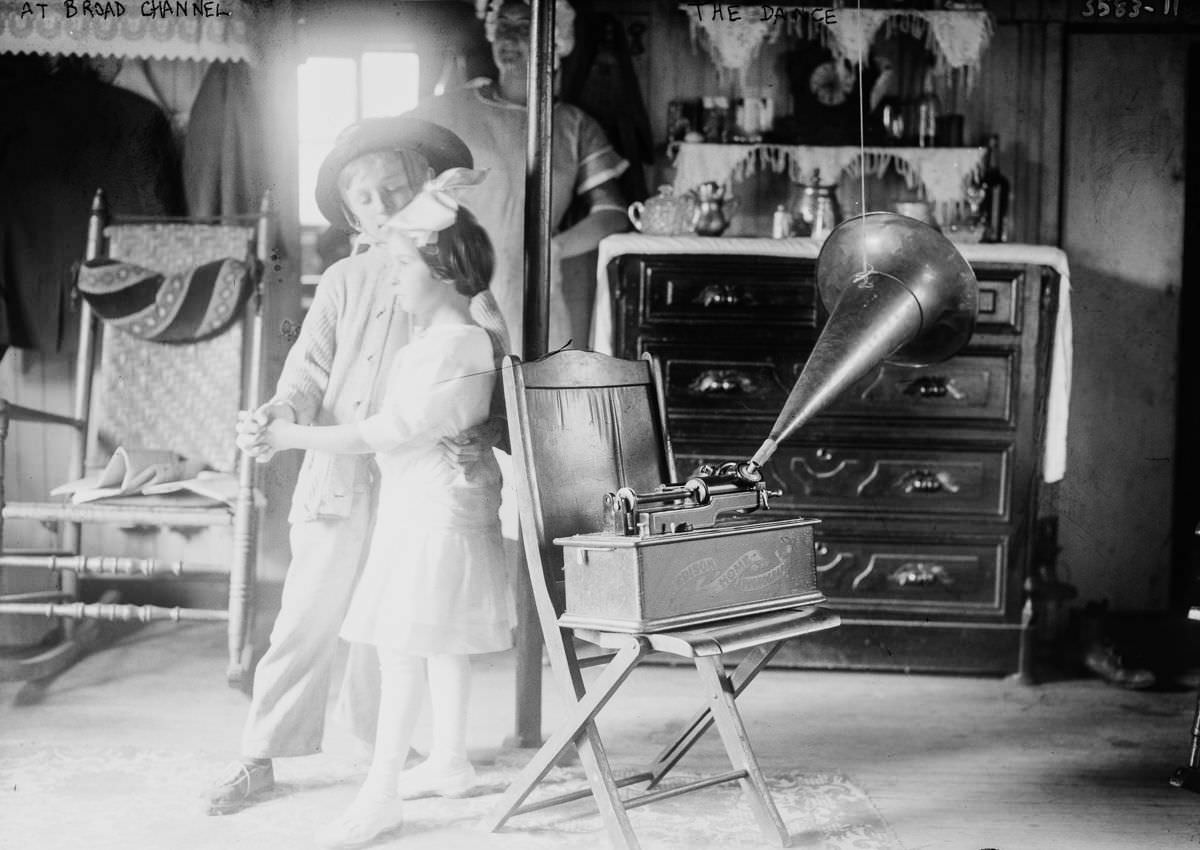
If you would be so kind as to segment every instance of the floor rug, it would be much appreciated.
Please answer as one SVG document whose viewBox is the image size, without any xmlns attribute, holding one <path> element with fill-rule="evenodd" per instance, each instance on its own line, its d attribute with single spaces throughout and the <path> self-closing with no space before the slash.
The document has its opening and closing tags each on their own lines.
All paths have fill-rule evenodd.
<svg viewBox="0 0 1200 850">
<path fill-rule="evenodd" d="M 202 813 L 198 794 L 225 766 L 216 754 L 117 747 L 70 749 L 28 741 L 0 743 L 0 846 L 14 850 L 166 850 L 293 850 L 315 846 L 314 835 L 349 803 L 362 775 L 364 765 L 326 755 L 287 761 L 279 767 L 277 788 L 259 804 L 232 815 L 211 818 Z M 477 793 L 465 799 L 430 798 L 406 803 L 404 824 L 371 846 L 383 848 L 516 848 L 536 850 L 606 850 L 609 845 L 595 809 L 586 800 L 518 817 L 500 833 L 483 833 L 477 822 L 491 810 L 519 768 L 503 759 L 481 769 Z M 862 789 L 841 775 L 767 772 L 775 801 L 792 835 L 792 846 L 817 850 L 902 850 L 897 838 Z M 631 810 L 630 819 L 644 849 L 726 850 L 768 846 L 734 782 Z M 536 798 L 582 786 L 582 769 L 575 765 L 553 770 L 535 794 Z M 680 773 L 677 783 L 695 777 Z"/>
</svg>

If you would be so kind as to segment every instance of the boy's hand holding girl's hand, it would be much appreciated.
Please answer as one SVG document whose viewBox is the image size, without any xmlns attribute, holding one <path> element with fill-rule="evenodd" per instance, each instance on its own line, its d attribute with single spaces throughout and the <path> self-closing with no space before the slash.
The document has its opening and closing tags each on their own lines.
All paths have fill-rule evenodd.
<svg viewBox="0 0 1200 850">
<path fill-rule="evenodd" d="M 238 411 L 237 434 L 236 443 L 238 448 L 261 463 L 266 463 L 278 450 L 289 447 L 282 443 L 281 438 L 287 426 L 295 423 L 295 411 L 290 405 L 279 403 L 267 403 L 252 411 Z"/>
<path fill-rule="evenodd" d="M 467 470 L 498 443 L 501 435 L 501 430 L 505 425 L 504 420 L 494 417 L 455 436 L 443 438 L 440 443 L 448 461 L 462 469 Z"/>
</svg>

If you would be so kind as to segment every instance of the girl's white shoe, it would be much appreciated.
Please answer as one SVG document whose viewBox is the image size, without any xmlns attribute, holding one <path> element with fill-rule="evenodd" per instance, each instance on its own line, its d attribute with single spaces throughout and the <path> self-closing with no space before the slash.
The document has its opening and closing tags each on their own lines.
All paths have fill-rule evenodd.
<svg viewBox="0 0 1200 850">
<path fill-rule="evenodd" d="M 368 845 L 384 833 L 402 826 L 403 818 L 399 797 L 360 792 L 344 814 L 318 834 L 317 839 L 321 846 L 338 850 L 348 850 Z"/>
<path fill-rule="evenodd" d="M 469 761 L 442 763 L 427 760 L 419 765 L 400 774 L 397 786 L 398 797 L 403 800 L 431 796 L 458 797 L 467 796 L 477 783 L 476 771 Z"/>
</svg>

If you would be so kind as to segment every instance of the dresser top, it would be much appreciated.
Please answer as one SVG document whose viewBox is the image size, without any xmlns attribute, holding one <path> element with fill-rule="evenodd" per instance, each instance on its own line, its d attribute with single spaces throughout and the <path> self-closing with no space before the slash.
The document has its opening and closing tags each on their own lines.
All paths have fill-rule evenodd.
<svg viewBox="0 0 1200 850">
<path fill-rule="evenodd" d="M 613 258 L 626 254 L 724 254 L 793 257 L 815 259 L 819 254 L 821 243 L 805 236 L 780 239 L 745 237 L 705 237 L 693 235 L 666 236 L 635 233 L 622 233 L 606 237 L 599 245 L 599 268 L 602 272 Z M 1030 264 L 1052 267 L 1065 281 L 1070 276 L 1066 253 L 1056 246 L 1011 243 L 989 244 L 956 243 L 957 249 L 967 262 Z"/>
</svg>

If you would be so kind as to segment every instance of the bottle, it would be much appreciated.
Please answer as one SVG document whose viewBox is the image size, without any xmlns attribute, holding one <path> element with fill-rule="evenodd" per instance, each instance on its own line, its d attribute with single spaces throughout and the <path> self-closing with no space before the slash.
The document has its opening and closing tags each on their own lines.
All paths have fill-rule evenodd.
<svg viewBox="0 0 1200 850">
<path fill-rule="evenodd" d="M 934 90 L 932 72 L 926 72 L 922 95 L 918 101 L 917 116 L 917 140 L 918 146 L 924 148 L 935 146 L 937 123 L 940 112 L 940 104 Z"/>
<path fill-rule="evenodd" d="M 774 212 L 772 222 L 772 238 L 777 239 L 787 238 L 791 236 L 792 226 L 792 217 L 783 204 L 779 204 Z"/>
<path fill-rule="evenodd" d="M 1010 182 L 1001 172 L 998 166 L 999 154 L 999 140 L 997 134 L 988 137 L 984 171 L 982 181 L 984 196 L 982 207 L 982 219 L 984 226 L 982 241 L 992 243 L 1006 242 L 1008 238 L 1008 210 L 1010 198 Z"/>
</svg>

